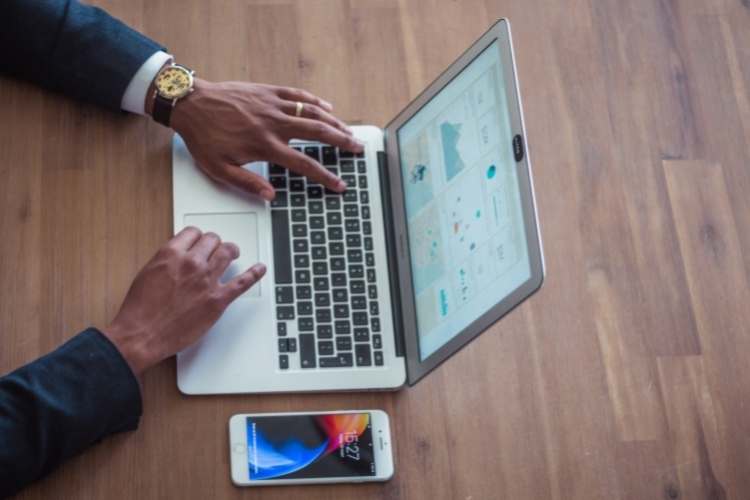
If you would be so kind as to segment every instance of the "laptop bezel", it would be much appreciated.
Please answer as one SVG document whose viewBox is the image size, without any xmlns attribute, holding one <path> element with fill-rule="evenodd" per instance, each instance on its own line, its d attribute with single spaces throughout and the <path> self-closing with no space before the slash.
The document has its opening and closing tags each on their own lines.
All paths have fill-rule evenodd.
<svg viewBox="0 0 750 500">
<path fill-rule="evenodd" d="M 509 21 L 501 18 L 385 127 L 385 139 L 390 187 L 389 192 L 392 209 L 400 296 L 392 299 L 401 301 L 403 333 L 406 358 L 408 384 L 412 385 L 454 354 L 540 288 L 544 279 L 544 266 L 529 157 Z M 398 141 L 398 130 L 478 56 L 496 40 L 500 46 L 507 100 L 509 107 L 512 135 L 504 140 L 512 141 L 517 134 L 523 138 L 524 156 L 517 165 L 523 215 L 531 271 L 530 278 L 488 311 L 476 319 L 450 340 L 422 361 L 420 355 L 416 311 L 406 220 L 405 204 Z"/>
</svg>

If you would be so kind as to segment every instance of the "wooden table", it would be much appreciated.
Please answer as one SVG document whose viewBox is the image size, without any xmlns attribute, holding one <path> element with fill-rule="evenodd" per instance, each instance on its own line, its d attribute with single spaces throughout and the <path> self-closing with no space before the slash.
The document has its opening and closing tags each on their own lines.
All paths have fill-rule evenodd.
<svg viewBox="0 0 750 500">
<path fill-rule="evenodd" d="M 553 2 L 546 0 L 447 1 L 443 0 L 218 1 L 111 0 L 96 2 L 160 42 L 206 78 L 264 81 L 304 87 L 334 101 L 339 115 L 351 122 L 383 125 L 498 17 L 508 16 L 513 24 L 549 276 L 542 291 L 415 387 L 395 393 L 210 397 L 184 397 L 177 392 L 173 359 L 146 374 L 143 391 L 145 413 L 139 430 L 104 441 L 21 494 L 20 498 L 208 498 L 599 499 L 750 498 L 750 5 L 746 0 L 610 0 Z M 135 272 L 171 234 L 170 133 L 149 121 L 83 106 L 22 83 L 0 79 L 0 373 L 50 351 L 88 324 L 103 325 L 113 316 Z M 392 415 L 397 445 L 395 478 L 387 484 L 301 488 L 235 489 L 229 479 L 226 422 L 236 412 L 382 407 Z"/>
</svg>

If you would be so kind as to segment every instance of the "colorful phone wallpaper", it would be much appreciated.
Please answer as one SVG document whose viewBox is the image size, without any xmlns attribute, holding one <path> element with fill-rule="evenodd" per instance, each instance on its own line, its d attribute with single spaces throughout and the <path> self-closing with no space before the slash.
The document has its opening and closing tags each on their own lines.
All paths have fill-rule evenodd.
<svg viewBox="0 0 750 500">
<path fill-rule="evenodd" d="M 374 476 L 375 472 L 372 432 L 370 424 L 370 415 L 366 413 L 350 414 L 298 415 L 247 417 L 247 424 L 249 480 L 289 479 L 364 476 Z"/>
</svg>

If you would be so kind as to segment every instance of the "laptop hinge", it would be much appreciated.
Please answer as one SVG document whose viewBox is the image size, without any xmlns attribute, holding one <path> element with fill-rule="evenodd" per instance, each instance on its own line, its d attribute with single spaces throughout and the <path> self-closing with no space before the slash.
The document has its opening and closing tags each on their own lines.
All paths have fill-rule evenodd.
<svg viewBox="0 0 750 500">
<path fill-rule="evenodd" d="M 384 151 L 378 151 L 377 155 L 383 212 L 385 238 L 386 242 L 386 251 L 388 262 L 391 299 L 396 354 L 399 358 L 404 356 L 404 337 L 401 304 L 400 288 L 398 284 L 398 269 L 395 232 L 393 221 L 393 210 L 391 200 L 391 192 L 387 160 L 387 156 Z"/>
</svg>

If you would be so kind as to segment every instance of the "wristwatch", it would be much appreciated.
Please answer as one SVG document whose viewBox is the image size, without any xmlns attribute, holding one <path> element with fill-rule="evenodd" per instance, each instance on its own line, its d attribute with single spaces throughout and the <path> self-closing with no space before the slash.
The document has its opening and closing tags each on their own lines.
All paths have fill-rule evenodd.
<svg viewBox="0 0 750 500">
<path fill-rule="evenodd" d="M 169 128 L 171 119 L 172 110 L 179 100 L 190 94 L 194 89 L 194 71 L 184 66 L 173 62 L 163 67 L 157 74 L 154 80 L 155 89 L 152 116 L 155 121 Z"/>
</svg>

